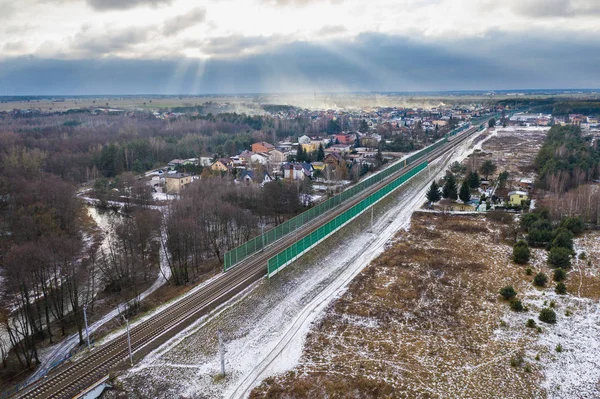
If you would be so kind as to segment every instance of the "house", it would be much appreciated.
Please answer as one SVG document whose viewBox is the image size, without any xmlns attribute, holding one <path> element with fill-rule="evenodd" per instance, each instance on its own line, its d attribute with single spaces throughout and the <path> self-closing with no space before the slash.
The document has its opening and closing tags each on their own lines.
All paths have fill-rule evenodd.
<svg viewBox="0 0 600 399">
<path fill-rule="evenodd" d="M 286 158 L 286 155 L 281 151 L 277 149 L 274 149 L 268 153 L 269 159 L 270 162 L 274 164 L 279 164 L 285 162 Z"/>
<path fill-rule="evenodd" d="M 522 206 L 522 202 L 528 201 L 529 197 L 527 192 L 519 190 L 515 190 L 517 191 L 512 191 L 508 193 L 509 200 L 508 203 L 511 206 Z"/>
<path fill-rule="evenodd" d="M 251 163 L 257 163 L 262 165 L 266 165 L 268 163 L 269 159 L 269 158 L 268 154 L 264 153 L 256 153 L 251 156 Z"/>
<path fill-rule="evenodd" d="M 307 163 L 287 163 L 282 166 L 284 175 L 284 179 L 291 180 L 301 180 L 312 177 L 312 171 L 313 169 L 311 165 Z"/>
<path fill-rule="evenodd" d="M 316 170 L 323 171 L 325 167 L 325 163 L 323 162 L 312 162 L 313 169 Z"/>
<path fill-rule="evenodd" d="M 214 171 L 219 171 L 224 172 L 228 171 L 232 168 L 233 164 L 233 161 L 229 158 L 221 158 L 216 161 L 211 165 L 211 169 Z"/>
<path fill-rule="evenodd" d="M 239 158 L 243 160 L 244 162 L 249 163 L 251 162 L 251 158 L 255 153 L 251 151 L 245 150 L 244 151 L 240 153 Z"/>
<path fill-rule="evenodd" d="M 308 143 L 300 143 L 301 147 L 302 145 L 303 150 L 309 153 L 317 151 L 319 147 L 322 143 L 321 141 L 312 140 Z"/>
<path fill-rule="evenodd" d="M 168 167 L 173 168 L 177 167 L 175 166 L 180 166 L 184 164 L 184 161 L 180 159 L 174 159 L 168 163 Z"/>
<path fill-rule="evenodd" d="M 246 183 L 260 183 L 263 185 L 270 182 L 274 180 L 269 174 L 268 172 L 264 171 L 261 173 L 251 170 L 245 170 L 240 173 L 238 180 Z M 260 178 L 259 178 L 262 173 L 262 182 Z"/>
<path fill-rule="evenodd" d="M 350 145 L 340 144 L 336 144 L 331 146 L 324 151 L 327 153 L 345 153 L 350 152 L 351 149 Z"/>
<path fill-rule="evenodd" d="M 356 140 L 356 136 L 353 134 L 337 134 L 339 135 L 335 135 L 336 140 L 339 144 L 352 145 L 354 144 Z"/>
<path fill-rule="evenodd" d="M 379 145 L 378 144 L 381 139 L 381 137 L 377 135 L 365 135 L 360 137 L 360 142 L 361 146 L 366 147 L 375 148 Z"/>
<path fill-rule="evenodd" d="M 304 135 L 298 138 L 298 144 L 310 144 L 311 140 L 309 136 Z"/>
<path fill-rule="evenodd" d="M 334 153 L 329 153 L 324 159 L 324 164 L 329 165 L 330 165 L 335 168 L 345 163 L 344 158 L 338 153 L 332 152 Z"/>
<path fill-rule="evenodd" d="M 210 167 L 212 164 L 212 158 L 210 157 L 200 157 L 199 160 L 199 164 L 204 167 Z"/>
<path fill-rule="evenodd" d="M 521 178 L 518 184 L 519 188 L 527 190 L 531 190 L 533 186 L 533 180 L 524 178 L 522 180 Z"/>
<path fill-rule="evenodd" d="M 167 193 L 172 194 L 179 194 L 183 188 L 184 188 L 192 182 L 192 175 L 185 173 L 178 173 L 174 174 L 166 176 L 166 185 Z"/>
<path fill-rule="evenodd" d="M 259 142 L 257 143 L 252 144 L 252 152 L 256 153 L 260 153 L 262 152 L 266 153 L 276 148 L 272 144 L 265 142 Z"/>
</svg>

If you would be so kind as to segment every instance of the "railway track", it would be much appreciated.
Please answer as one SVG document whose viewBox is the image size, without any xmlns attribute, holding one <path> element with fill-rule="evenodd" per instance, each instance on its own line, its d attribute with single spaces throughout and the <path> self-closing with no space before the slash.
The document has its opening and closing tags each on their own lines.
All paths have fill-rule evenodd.
<svg viewBox="0 0 600 399">
<path fill-rule="evenodd" d="M 295 234 L 289 234 L 258 253 L 253 255 L 226 272 L 221 274 L 212 280 L 203 288 L 179 300 L 131 329 L 131 345 L 135 358 L 140 358 L 190 325 L 195 321 L 266 275 L 267 271 L 266 266 L 268 259 L 331 220 L 390 182 L 411 170 L 425 160 L 430 161 L 453 149 L 479 129 L 472 127 L 454 137 L 444 145 L 371 187 L 315 220 L 299 228 Z M 128 361 L 127 335 L 123 334 L 106 344 L 94 349 L 88 354 L 71 362 L 67 362 L 53 370 L 49 374 L 10 396 L 10 398 L 35 399 L 46 398 L 72 398 L 101 379 L 112 371 L 126 366 Z"/>
</svg>

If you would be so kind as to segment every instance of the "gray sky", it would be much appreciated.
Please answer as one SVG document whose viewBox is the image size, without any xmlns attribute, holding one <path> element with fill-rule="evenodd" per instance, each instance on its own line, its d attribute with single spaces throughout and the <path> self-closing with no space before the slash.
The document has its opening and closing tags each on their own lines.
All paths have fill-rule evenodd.
<svg viewBox="0 0 600 399">
<path fill-rule="evenodd" d="M 319 91 L 392 91 L 541 88 L 600 88 L 600 0 L 211 0 L 19 0 L 0 0 L 0 95 L 37 94 L 176 94 Z"/>
</svg>

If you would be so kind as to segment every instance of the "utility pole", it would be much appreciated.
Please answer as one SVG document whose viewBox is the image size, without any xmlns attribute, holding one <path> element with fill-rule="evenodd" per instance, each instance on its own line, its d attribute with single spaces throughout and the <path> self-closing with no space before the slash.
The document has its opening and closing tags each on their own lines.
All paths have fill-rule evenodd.
<svg viewBox="0 0 600 399">
<path fill-rule="evenodd" d="M 224 347 L 222 335 L 222 332 L 219 328 L 218 332 L 219 350 L 220 356 L 221 370 L 221 374 L 224 378 L 225 376 L 225 366 L 224 351 Z"/>
<path fill-rule="evenodd" d="M 87 313 L 86 315 L 87 308 L 87 304 L 84 304 L 83 307 L 84 320 L 86 333 L 86 337 L 87 345 L 88 349 L 90 349 L 89 328 L 88 330 Z"/>
<path fill-rule="evenodd" d="M 125 318 L 125 316 L 122 316 L 124 321 L 126 322 L 127 335 L 128 345 L 129 355 L 130 365 L 133 366 L 132 352 L 131 343 L 130 331 L 129 326 L 128 319 Z"/>
</svg>

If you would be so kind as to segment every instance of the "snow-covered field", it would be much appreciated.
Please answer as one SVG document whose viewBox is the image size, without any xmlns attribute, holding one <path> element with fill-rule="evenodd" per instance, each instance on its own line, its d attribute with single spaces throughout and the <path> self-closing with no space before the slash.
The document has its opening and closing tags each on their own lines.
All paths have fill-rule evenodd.
<svg viewBox="0 0 600 399">
<path fill-rule="evenodd" d="M 520 313 L 508 311 L 504 319 L 508 325 L 508 329 L 499 329 L 495 332 L 498 338 L 509 341 L 526 339 L 531 343 L 526 353 L 526 360 L 539 364 L 539 371 L 544 375 L 542 386 L 546 391 L 548 398 L 555 399 L 569 398 L 578 399 L 582 398 L 589 399 L 600 397 L 600 312 L 599 291 L 596 298 L 581 297 L 576 293 L 580 288 L 566 295 L 559 295 L 554 292 L 554 284 L 550 283 L 548 288 L 542 289 L 532 288 L 523 294 L 523 304 L 530 309 L 526 312 Z M 557 322 L 553 325 L 540 322 L 537 316 L 542 308 L 549 307 L 552 302 L 556 303 L 554 309 L 557 315 Z M 571 274 L 583 273 L 582 268 L 588 276 L 595 276 L 598 270 L 598 265 L 593 263 L 590 267 L 584 261 L 576 260 Z M 577 242 L 588 241 L 585 249 L 589 252 L 590 246 L 600 251 L 600 243 L 596 234 L 593 243 L 585 239 L 577 239 L 575 249 L 580 253 L 583 247 Z M 532 265 L 537 268 L 545 267 L 546 255 L 544 250 L 536 250 L 536 258 Z M 532 336 L 530 328 L 525 327 L 525 323 L 531 317 L 542 329 L 541 333 Z M 572 276 L 566 282 L 567 286 L 576 282 Z M 532 360 L 539 355 L 539 362 Z M 562 352 L 556 351 L 560 344 Z M 546 267 L 546 273 L 550 275 Z"/>
<path fill-rule="evenodd" d="M 399 229 L 407 228 L 413 211 L 422 205 L 429 182 L 440 175 L 449 163 L 466 157 L 468 142 L 457 151 L 458 156 L 448 156 L 431 164 L 428 170 L 393 195 L 397 198 L 393 203 L 379 208 L 375 224 L 370 228 L 368 216 L 355 221 L 337 235 L 333 242 L 323 244 L 273 279 L 260 282 L 253 289 L 231 301 L 231 304 L 218 310 L 211 316 L 200 321 L 149 355 L 133 369 L 121 378 L 125 389 L 131 397 L 226 397 L 231 398 L 246 397 L 252 388 L 269 376 L 291 370 L 300 358 L 305 337 L 313 323 L 317 322 L 329 304 L 344 292 L 348 284 L 363 268 L 384 251 L 386 245 Z M 216 378 L 220 369 L 219 357 L 216 348 L 216 329 L 224 330 L 227 375 L 224 379 Z"/>
</svg>

